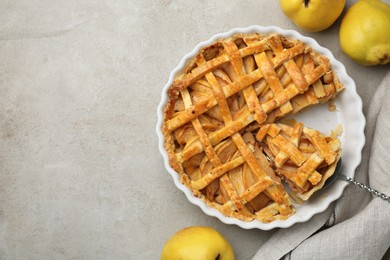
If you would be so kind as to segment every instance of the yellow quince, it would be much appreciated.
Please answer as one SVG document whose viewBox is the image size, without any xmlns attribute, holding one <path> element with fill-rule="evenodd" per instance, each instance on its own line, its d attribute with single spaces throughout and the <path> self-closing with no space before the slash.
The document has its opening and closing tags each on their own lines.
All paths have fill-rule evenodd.
<svg viewBox="0 0 390 260">
<path fill-rule="evenodd" d="M 390 5 L 387 4 L 379 0 L 360 0 L 349 8 L 342 20 L 339 34 L 340 38 L 340 44 L 343 51 L 351 58 L 358 63 L 362 65 L 368 66 L 380 64 L 386 64 L 390 62 Z"/>
<path fill-rule="evenodd" d="M 217 259 L 224 260 L 234 260 L 234 252 L 229 242 L 217 231 L 211 227 L 197 226 L 192 226 L 178 231 L 167 241 L 162 251 L 161 260 L 179 260 L 183 259 L 190 260 L 213 260 Z"/>
<path fill-rule="evenodd" d="M 335 22 L 342 12 L 346 2 L 346 0 L 280 0 L 280 4 L 283 11 L 297 26 L 307 31 L 314 32 L 321 31 L 331 26 Z"/>
</svg>

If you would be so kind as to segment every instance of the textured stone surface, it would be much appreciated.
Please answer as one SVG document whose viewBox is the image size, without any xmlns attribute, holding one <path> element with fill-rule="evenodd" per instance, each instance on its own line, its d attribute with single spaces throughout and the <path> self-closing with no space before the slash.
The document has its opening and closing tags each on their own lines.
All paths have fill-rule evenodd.
<svg viewBox="0 0 390 260">
<path fill-rule="evenodd" d="M 282 14 L 277 1 L 248 0 L 244 1 L 172 1 L 166 0 L 144 1 L 114 1 L 2 0 L 0 4 L 0 259 L 158 259 L 166 239 L 181 228 L 194 225 L 209 225 L 220 231 L 232 244 L 238 259 L 249 259 L 273 231 L 245 230 L 238 227 L 226 225 L 214 218 L 204 215 L 199 208 L 190 204 L 182 193 L 176 189 L 171 178 L 164 169 L 162 159 L 158 151 L 155 131 L 157 107 L 162 89 L 171 71 L 185 54 L 193 49 L 197 42 L 207 39 L 216 33 L 251 25 L 275 25 L 288 29 L 298 29 Z M 341 52 L 338 42 L 338 24 L 321 33 L 304 35 L 313 36 L 321 45 L 330 49 L 346 66 L 348 73 L 355 79 L 366 109 L 373 91 L 390 67 L 365 68 L 353 63 Z"/>
</svg>

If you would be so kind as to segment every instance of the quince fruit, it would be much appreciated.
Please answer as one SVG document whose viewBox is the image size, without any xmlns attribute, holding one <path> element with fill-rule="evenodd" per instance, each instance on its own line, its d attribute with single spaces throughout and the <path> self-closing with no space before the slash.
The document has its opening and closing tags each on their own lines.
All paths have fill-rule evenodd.
<svg viewBox="0 0 390 260">
<path fill-rule="evenodd" d="M 217 231 L 211 227 L 197 226 L 193 226 L 181 230 L 174 234 L 166 243 L 163 249 L 161 257 L 162 260 L 177 260 L 181 259 L 192 260 L 213 260 L 217 259 L 222 260 L 234 260 L 234 253 L 232 248 L 228 241 Z"/>
<path fill-rule="evenodd" d="M 379 0 L 360 0 L 348 9 L 342 21 L 339 34 L 340 38 L 340 44 L 343 51 L 351 58 L 358 63 L 362 65 L 368 66 L 380 64 L 386 64 L 390 62 L 390 5 L 387 4 Z"/>
<path fill-rule="evenodd" d="M 321 31 L 331 26 L 335 22 L 342 12 L 345 6 L 346 0 L 280 0 L 280 4 L 283 11 L 297 26 L 307 31 L 314 32 Z"/>
</svg>

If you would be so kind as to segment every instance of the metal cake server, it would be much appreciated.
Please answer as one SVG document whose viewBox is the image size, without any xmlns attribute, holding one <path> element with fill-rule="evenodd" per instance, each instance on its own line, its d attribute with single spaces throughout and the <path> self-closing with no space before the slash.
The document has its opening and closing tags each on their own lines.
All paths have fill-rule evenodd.
<svg viewBox="0 0 390 260">
<path fill-rule="evenodd" d="M 323 187 L 324 188 L 328 187 L 333 184 L 336 180 L 342 180 L 352 184 L 366 190 L 375 196 L 380 198 L 390 203 L 390 197 L 385 194 L 374 189 L 365 184 L 359 182 L 354 179 L 347 176 L 341 173 L 342 169 L 342 162 L 341 157 L 336 167 L 335 171 L 332 176 L 327 179 Z"/>
</svg>

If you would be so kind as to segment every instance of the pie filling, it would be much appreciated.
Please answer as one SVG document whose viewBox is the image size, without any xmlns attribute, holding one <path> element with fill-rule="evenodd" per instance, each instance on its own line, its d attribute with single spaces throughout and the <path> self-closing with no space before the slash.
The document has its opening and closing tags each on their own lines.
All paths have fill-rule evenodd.
<svg viewBox="0 0 390 260">
<path fill-rule="evenodd" d="M 333 100 L 343 87 L 331 67 L 329 60 L 312 49 L 306 44 L 298 40 L 285 37 L 281 35 L 238 34 L 229 38 L 221 39 L 209 46 L 202 49 L 175 80 L 168 90 L 169 99 L 164 109 L 164 121 L 162 129 L 171 167 L 180 174 L 182 182 L 198 197 L 227 216 L 246 221 L 258 220 L 265 223 L 280 219 L 286 219 L 296 212 L 292 200 L 301 203 L 309 198 L 314 192 L 322 187 L 326 179 L 332 175 L 341 153 L 340 142 L 336 136 L 327 136 L 314 129 L 306 127 L 301 123 L 291 121 L 282 123 L 285 118 L 310 106 Z M 287 192 L 283 183 L 287 184 L 291 189 Z"/>
</svg>

